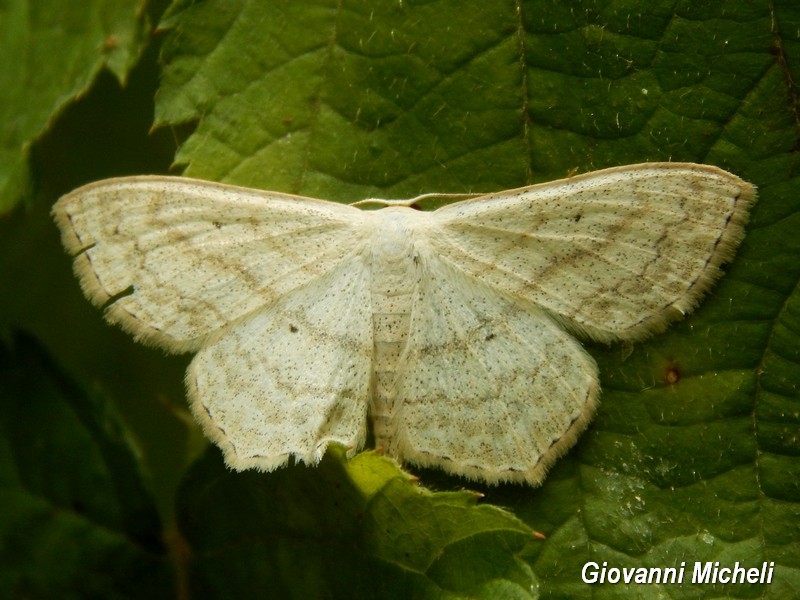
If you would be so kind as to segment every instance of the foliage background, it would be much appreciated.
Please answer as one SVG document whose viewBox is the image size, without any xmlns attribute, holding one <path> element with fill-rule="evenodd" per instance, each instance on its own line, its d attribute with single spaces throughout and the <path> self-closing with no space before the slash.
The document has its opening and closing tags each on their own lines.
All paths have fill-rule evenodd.
<svg viewBox="0 0 800 600">
<path fill-rule="evenodd" d="M 798 114 L 800 10 L 792 1 L 621 0 L 365 1 L 218 0 L 163 2 L 96 0 L 89 2 L 7 0 L 0 5 L 0 208 L 0 328 L 0 588 L 13 597 L 245 597 L 267 595 L 314 597 L 790 597 L 800 595 L 800 374 Z M 292 467 L 269 475 L 226 472 L 215 449 L 207 449 L 186 414 L 181 381 L 189 357 L 164 357 L 103 323 L 99 313 L 82 298 L 47 212 L 57 196 L 85 182 L 115 175 L 169 172 L 338 200 L 505 189 L 614 165 L 659 160 L 716 163 L 756 184 L 760 191 L 747 238 L 725 276 L 696 313 L 664 334 L 632 347 L 589 346 L 600 366 L 604 394 L 598 415 L 575 449 L 557 464 L 542 488 L 486 487 L 430 471 L 416 472 L 425 488 L 412 482 L 388 460 L 367 452 L 348 464 L 334 448 L 318 469 Z M 585 561 L 621 566 L 669 566 L 696 561 L 776 563 L 772 585 L 702 586 L 588 586 L 579 579 Z"/>
</svg>

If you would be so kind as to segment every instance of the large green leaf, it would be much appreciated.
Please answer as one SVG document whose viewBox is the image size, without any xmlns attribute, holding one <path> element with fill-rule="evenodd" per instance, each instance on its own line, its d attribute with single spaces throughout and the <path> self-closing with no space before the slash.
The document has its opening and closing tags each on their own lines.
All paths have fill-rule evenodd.
<svg viewBox="0 0 800 600">
<path fill-rule="evenodd" d="M 371 196 L 406 197 L 425 192 L 492 191 L 565 176 L 572 172 L 648 160 L 684 160 L 721 165 L 759 186 L 759 196 L 745 241 L 721 281 L 694 315 L 648 342 L 629 347 L 590 346 L 600 366 L 604 393 L 597 417 L 576 448 L 557 464 L 542 488 L 470 486 L 548 536 L 521 546 L 522 528 L 490 508 L 466 506 L 468 496 L 427 495 L 387 470 L 369 491 L 335 451 L 316 469 L 293 467 L 270 475 L 225 473 L 213 451 L 191 470 L 178 495 L 177 522 L 189 546 L 186 588 L 194 598 L 259 595 L 268 583 L 286 594 L 459 596 L 527 593 L 521 556 L 534 572 L 532 595 L 552 596 L 791 597 L 800 586 L 800 417 L 797 285 L 799 278 L 797 117 L 800 9 L 791 2 L 616 1 L 376 2 L 209 1 L 178 3 L 164 22 L 163 73 L 155 114 L 161 126 L 195 126 L 176 158 L 188 175 L 345 201 Z M 693 565 L 695 561 L 777 565 L 770 585 L 585 585 L 581 568 L 589 561 L 619 567 Z M 385 556 L 398 542 L 378 544 L 387 527 L 399 527 L 413 551 L 393 561 Z M 469 514 L 469 522 L 445 535 L 431 532 L 431 514 Z M 433 471 L 419 472 L 423 485 L 446 489 L 468 484 Z M 152 421 L 165 419 L 159 402 L 166 374 L 150 378 Z M 113 356 L 131 344 L 123 336 L 109 337 L 95 353 Z M 100 318 L 63 319 L 76 340 Z M 166 459 L 161 446 L 144 446 L 153 466 Z M 151 356 L 116 367 L 138 374 Z M 439 548 L 446 560 L 430 561 L 425 545 Z M 395 507 L 393 513 L 372 510 L 379 501 Z M 117 375 L 95 370 L 91 375 L 107 382 Z M 138 425 L 137 435 L 145 440 L 152 425 Z"/>
<path fill-rule="evenodd" d="M 718 164 L 737 172 L 761 186 L 761 201 L 739 259 L 698 315 L 669 334 L 625 352 L 595 348 L 603 372 L 604 402 L 593 429 L 541 492 L 505 489 L 489 495 L 531 511 L 531 524 L 549 520 L 549 541 L 532 546 L 530 558 L 551 594 L 574 592 L 583 562 L 654 566 L 697 560 L 776 561 L 781 582 L 764 593 L 797 583 L 798 555 L 785 555 L 786 533 L 777 523 L 797 520 L 798 483 L 784 475 L 797 469 L 797 418 L 797 394 L 768 394 L 774 333 L 789 313 L 787 304 L 798 274 L 791 234 L 798 182 L 790 180 L 798 162 L 789 154 L 797 136 L 784 62 L 776 60 L 774 23 L 793 16 L 746 4 L 648 3 L 646 11 L 621 3 L 493 2 L 465 9 L 462 2 L 431 3 L 319 2 L 315 4 L 228 2 L 224 11 L 214 2 L 193 6 L 173 17 L 174 33 L 163 49 L 166 68 L 156 117 L 166 124 L 198 119 L 198 126 L 177 157 L 191 175 L 344 200 L 373 195 L 400 197 L 428 191 L 494 190 L 565 175 L 568 171 L 650 160 L 685 160 Z M 781 269 L 786 285 L 779 291 L 763 280 L 772 269 Z M 782 262 L 769 240 L 787 240 Z M 797 362 L 781 360 L 782 367 L 797 381 Z M 571 490 L 553 502 L 547 487 Z M 777 210 L 785 219 L 769 218 Z"/>
<path fill-rule="evenodd" d="M 24 196 L 29 187 L 29 150 L 32 143 L 45 131 L 65 105 L 87 90 L 100 70 L 106 67 L 123 83 L 142 50 L 148 32 L 146 15 L 139 0 L 95 0 L 80 2 L 65 0 L 5 0 L 0 5 L 0 121 L 3 129 L 0 147 L 0 214 L 5 213 Z"/>
</svg>

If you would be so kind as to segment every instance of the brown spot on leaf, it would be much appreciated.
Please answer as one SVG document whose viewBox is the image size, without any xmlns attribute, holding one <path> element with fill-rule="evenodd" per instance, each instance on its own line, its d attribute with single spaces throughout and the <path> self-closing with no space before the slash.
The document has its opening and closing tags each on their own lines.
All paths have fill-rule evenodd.
<svg viewBox="0 0 800 600">
<path fill-rule="evenodd" d="M 682 376 L 681 371 L 679 367 L 676 363 L 672 362 L 664 369 L 662 376 L 664 383 L 668 385 L 673 385 L 679 382 Z"/>
</svg>

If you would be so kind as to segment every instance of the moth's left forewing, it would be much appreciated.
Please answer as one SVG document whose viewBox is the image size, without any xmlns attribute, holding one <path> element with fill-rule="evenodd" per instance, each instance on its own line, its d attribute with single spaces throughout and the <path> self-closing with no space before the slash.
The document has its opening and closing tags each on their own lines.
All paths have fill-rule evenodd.
<svg viewBox="0 0 800 600">
<path fill-rule="evenodd" d="M 140 339 L 173 351 L 196 351 L 210 334 L 257 309 L 271 305 L 284 295 L 328 273 L 364 239 L 363 213 L 356 208 L 331 202 L 177 177 L 129 177 L 92 183 L 66 195 L 55 204 L 52 214 L 61 230 L 65 247 L 75 258 L 75 269 L 85 293 L 95 305 L 106 308 L 106 317 Z"/>
<path fill-rule="evenodd" d="M 663 328 L 671 320 L 691 310 L 720 274 L 720 265 L 731 258 L 744 233 L 749 208 L 755 200 L 755 188 L 736 176 L 711 166 L 676 163 L 653 163 L 609 169 L 555 182 L 493 194 L 436 210 L 433 217 L 442 234 L 431 238 L 437 252 L 456 267 L 498 289 L 532 301 L 569 326 L 599 340 L 638 339 Z"/>
</svg>

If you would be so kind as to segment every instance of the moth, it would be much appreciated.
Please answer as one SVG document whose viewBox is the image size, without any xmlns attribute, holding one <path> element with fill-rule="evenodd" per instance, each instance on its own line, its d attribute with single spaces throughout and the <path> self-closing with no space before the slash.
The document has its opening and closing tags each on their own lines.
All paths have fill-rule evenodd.
<svg viewBox="0 0 800 600">
<path fill-rule="evenodd" d="M 365 445 L 370 420 L 375 443 L 398 461 L 433 467 L 491 484 L 509 481 L 540 485 L 552 463 L 573 445 L 594 414 L 600 391 L 597 365 L 574 336 L 607 342 L 641 340 L 696 307 L 740 242 L 756 189 L 738 177 L 709 165 L 654 163 L 613 168 L 549 183 L 483 195 L 428 212 L 411 209 L 410 202 L 385 201 L 381 210 L 365 211 L 351 205 L 177 177 L 128 177 L 97 182 L 68 193 L 52 209 L 86 297 L 138 340 L 173 352 L 196 352 L 185 378 L 192 412 L 208 437 L 220 447 L 230 468 L 272 471 L 293 459 L 316 464 L 331 442 L 344 444 L 352 455 Z"/>
</svg>

